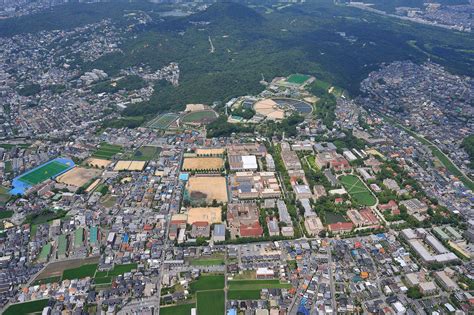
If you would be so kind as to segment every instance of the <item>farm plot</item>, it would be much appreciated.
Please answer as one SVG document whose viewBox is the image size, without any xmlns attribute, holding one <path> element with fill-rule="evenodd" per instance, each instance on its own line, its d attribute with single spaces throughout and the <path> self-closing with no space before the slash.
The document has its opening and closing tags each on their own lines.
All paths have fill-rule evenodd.
<svg viewBox="0 0 474 315">
<path fill-rule="evenodd" d="M 202 275 L 204 276 L 200 276 L 198 280 L 191 282 L 190 285 L 191 292 L 194 292 L 206 290 L 214 290 L 223 289 L 225 284 L 225 282 L 224 275 Z"/>
<path fill-rule="evenodd" d="M 201 291 L 197 293 L 197 308 L 198 314 L 215 315 L 220 315 L 225 314 L 225 296 L 223 290 L 215 290 L 211 291 Z"/>
<path fill-rule="evenodd" d="M 160 155 L 161 149 L 160 147 L 152 146 L 142 146 L 134 152 L 132 158 L 133 160 L 142 161 L 148 161 L 157 159 Z"/>
<path fill-rule="evenodd" d="M 166 130 L 179 116 L 179 115 L 172 113 L 165 113 L 167 114 L 160 115 L 151 120 L 147 125 L 149 128 L 153 129 L 157 129 Z"/>
<path fill-rule="evenodd" d="M 87 264 L 76 268 L 68 269 L 67 269 L 63 271 L 62 280 L 66 280 L 66 279 L 70 280 L 75 279 L 82 279 L 88 277 L 93 278 L 96 272 L 97 268 L 97 264 Z"/>
<path fill-rule="evenodd" d="M 227 187 L 226 178 L 219 176 L 194 176 L 189 179 L 187 186 L 187 190 L 189 197 L 192 202 L 199 202 L 204 201 L 209 203 L 213 201 L 214 199 L 219 202 L 228 202 Z"/>
<path fill-rule="evenodd" d="M 14 304 L 9 306 L 4 312 L 5 313 L 2 314 L 7 315 L 30 314 L 41 313 L 42 311 L 48 304 L 49 299 L 42 299 L 40 300 L 36 300 L 28 302 Z"/>
<path fill-rule="evenodd" d="M 279 288 L 283 288 L 287 289 L 291 288 L 291 284 L 287 283 L 283 283 L 276 279 L 270 280 L 233 280 L 228 282 L 228 286 L 230 291 L 249 290 L 266 289 Z"/>
<path fill-rule="evenodd" d="M 372 206 L 376 204 L 376 199 L 370 191 L 362 181 L 357 177 L 353 175 L 346 175 L 339 178 L 342 184 L 349 194 L 353 200 L 362 205 L 367 206 Z"/>
<path fill-rule="evenodd" d="M 187 315 L 191 314 L 191 308 L 195 308 L 195 304 L 183 304 L 181 305 L 172 306 L 166 307 L 160 307 L 160 314 L 163 315 Z"/>
<path fill-rule="evenodd" d="M 3 205 L 5 205 L 7 203 L 11 196 L 9 194 L 7 189 L 1 186 L 0 187 L 0 206 Z"/>
<path fill-rule="evenodd" d="M 97 151 L 93 153 L 93 157 L 95 157 L 101 159 L 109 159 L 116 155 L 117 154 L 122 152 L 123 148 L 119 145 L 115 145 L 106 143 L 102 143 L 99 147 Z"/>
<path fill-rule="evenodd" d="M 80 187 L 86 184 L 94 178 L 100 175 L 101 171 L 97 169 L 89 169 L 80 167 L 76 167 L 59 176 L 56 180 L 61 183 L 77 187 Z"/>
<path fill-rule="evenodd" d="M 187 171 L 206 170 L 221 170 L 224 166 L 224 162 L 222 158 L 216 157 L 198 157 L 194 158 L 185 158 L 183 162 L 183 165 L 182 169 Z"/>
</svg>

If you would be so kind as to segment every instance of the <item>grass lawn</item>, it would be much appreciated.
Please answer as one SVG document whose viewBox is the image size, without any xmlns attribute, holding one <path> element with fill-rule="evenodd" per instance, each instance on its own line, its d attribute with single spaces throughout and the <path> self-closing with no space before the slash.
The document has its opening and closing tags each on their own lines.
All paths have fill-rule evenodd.
<svg viewBox="0 0 474 315">
<path fill-rule="evenodd" d="M 222 258 L 203 258 L 201 259 L 194 259 L 190 261 L 190 264 L 196 266 L 204 266 L 219 265 L 223 265 L 224 263 L 224 259 Z"/>
<path fill-rule="evenodd" d="M 225 296 L 223 290 L 216 290 L 212 291 L 202 291 L 197 293 L 197 308 L 198 314 L 213 315 L 220 315 L 225 314 Z"/>
<path fill-rule="evenodd" d="M 115 145 L 106 143 L 102 143 L 97 151 L 94 152 L 92 156 L 97 158 L 108 159 L 112 158 L 115 155 L 123 151 L 122 147 L 118 145 Z"/>
<path fill-rule="evenodd" d="M 173 306 L 165 307 L 160 307 L 160 315 L 190 315 L 191 313 L 191 309 L 195 307 L 195 306 L 194 302 L 193 304 L 185 304 Z"/>
<path fill-rule="evenodd" d="M 191 292 L 193 292 L 205 290 L 210 290 L 223 289 L 225 284 L 225 282 L 224 275 L 202 275 L 198 280 L 191 282 L 190 286 Z"/>
<path fill-rule="evenodd" d="M 345 188 L 353 200 L 362 205 L 368 206 L 372 206 L 376 204 L 376 199 L 362 181 L 357 177 L 353 175 L 346 175 L 339 178 L 342 184 Z"/>
<path fill-rule="evenodd" d="M 94 277 L 97 268 L 97 264 L 87 264 L 81 266 L 77 268 L 69 269 L 67 269 L 63 271 L 62 280 L 64 280 L 69 279 L 67 280 L 76 279 L 80 279 L 88 277 Z"/>
<path fill-rule="evenodd" d="M 38 300 L 10 305 L 3 313 L 3 315 L 15 315 L 24 314 L 41 313 L 44 307 L 46 307 L 48 304 L 49 299 L 41 299 L 43 300 Z"/>
<path fill-rule="evenodd" d="M 130 158 L 131 160 L 142 161 L 148 161 L 153 160 L 158 158 L 161 151 L 161 147 L 149 146 L 142 146 L 134 152 L 132 156 Z"/>
<path fill-rule="evenodd" d="M 26 183 L 31 185 L 35 185 L 44 181 L 60 173 L 69 168 L 69 166 L 56 161 L 52 161 L 42 166 L 35 170 L 20 177 L 19 180 Z"/>
<path fill-rule="evenodd" d="M 256 300 L 260 299 L 260 290 L 230 290 L 227 296 L 229 300 Z"/>
<path fill-rule="evenodd" d="M 228 282 L 228 286 L 230 291 L 246 290 L 250 290 L 278 288 L 284 288 L 288 289 L 291 288 L 291 284 L 287 283 L 282 283 L 276 279 L 270 280 L 232 280 Z"/>
</svg>

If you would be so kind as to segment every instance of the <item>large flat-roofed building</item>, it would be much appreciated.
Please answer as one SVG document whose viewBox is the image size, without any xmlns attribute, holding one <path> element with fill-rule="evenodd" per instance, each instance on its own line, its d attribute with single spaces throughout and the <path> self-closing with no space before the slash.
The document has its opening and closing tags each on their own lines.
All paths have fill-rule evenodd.
<svg viewBox="0 0 474 315">
<path fill-rule="evenodd" d="M 295 151 L 287 150 L 282 149 L 281 154 L 282 159 L 286 169 L 289 170 L 298 170 L 302 169 L 302 167 L 299 159 Z"/>
<path fill-rule="evenodd" d="M 257 156 L 262 157 L 266 156 L 267 152 L 265 145 L 256 143 L 243 143 L 239 144 L 231 144 L 227 146 L 228 154 L 231 155 L 253 155 Z"/>
<path fill-rule="evenodd" d="M 230 233 L 232 238 L 241 237 L 261 237 L 263 234 L 263 229 L 259 222 L 259 215 L 258 208 L 256 203 L 229 203 L 227 211 L 227 220 Z"/>
<path fill-rule="evenodd" d="M 229 155 L 228 158 L 230 169 L 230 170 L 235 171 L 255 171 L 258 169 L 258 165 L 257 161 L 256 156 L 252 155 Z"/>
<path fill-rule="evenodd" d="M 281 193 L 280 187 L 274 173 L 272 172 L 238 172 L 231 176 L 231 187 L 232 197 L 240 199 L 276 198 L 280 197 Z"/>
<path fill-rule="evenodd" d="M 428 233 L 425 229 L 420 228 L 415 230 L 411 229 L 406 229 L 402 230 L 401 234 L 407 241 L 410 246 L 416 253 L 421 259 L 425 263 L 446 263 L 456 261 L 460 259 L 457 256 L 444 247 L 434 236 Z"/>
<path fill-rule="evenodd" d="M 442 287 L 446 290 L 449 291 L 457 290 L 459 288 L 457 284 L 447 275 L 445 271 L 437 271 L 439 272 L 435 272 L 434 276 L 435 278 L 441 286 Z"/>
</svg>

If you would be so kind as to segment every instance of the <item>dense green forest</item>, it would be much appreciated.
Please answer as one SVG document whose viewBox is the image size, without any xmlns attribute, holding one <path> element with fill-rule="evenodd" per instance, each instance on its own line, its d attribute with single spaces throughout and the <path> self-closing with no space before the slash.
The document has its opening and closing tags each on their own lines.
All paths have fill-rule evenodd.
<svg viewBox="0 0 474 315">
<path fill-rule="evenodd" d="M 111 53 L 91 63 L 76 62 L 86 71 L 96 67 L 111 75 L 117 75 L 120 70 L 132 66 L 147 65 L 156 70 L 172 62 L 178 62 L 180 69 L 180 83 L 177 88 L 163 81 L 157 83 L 150 101 L 132 105 L 123 112 L 124 116 L 139 117 L 149 117 L 160 112 L 183 109 L 186 103 L 211 103 L 215 101 L 224 102 L 236 96 L 257 94 L 265 88 L 260 83 L 262 76 L 269 80 L 276 76 L 283 76 L 293 73 L 305 73 L 344 89 L 353 96 L 359 93 L 359 84 L 370 72 L 377 69 L 381 63 L 399 60 L 410 60 L 420 63 L 430 58 L 453 72 L 474 76 L 473 59 L 474 39 L 470 34 L 452 31 L 396 19 L 337 4 L 330 0 L 316 0 L 307 3 L 266 10 L 264 2 L 256 3 L 256 11 L 244 5 L 226 2 L 214 4 L 206 10 L 187 17 L 159 17 L 158 12 L 170 7 L 142 2 L 119 2 L 55 7 L 53 11 L 18 19 L 0 21 L 0 36 L 44 29 L 68 28 L 110 17 L 117 23 L 127 23 L 123 13 L 129 9 L 140 9 L 146 11 L 154 21 L 130 32 L 121 47 L 123 53 Z M 332 118 L 329 109 L 317 114 L 330 124 Z M 324 108 L 330 109 L 333 100 L 327 95 Z M 214 43 L 215 51 L 211 53 L 209 39 Z"/>
<path fill-rule="evenodd" d="M 121 90 L 131 91 L 140 89 L 146 86 L 146 82 L 140 77 L 135 75 L 131 75 L 123 77 L 119 80 L 113 82 L 109 80 L 108 81 L 100 82 L 94 85 L 91 89 L 96 93 L 104 93 L 102 92 L 110 93 L 114 93 Z"/>
</svg>

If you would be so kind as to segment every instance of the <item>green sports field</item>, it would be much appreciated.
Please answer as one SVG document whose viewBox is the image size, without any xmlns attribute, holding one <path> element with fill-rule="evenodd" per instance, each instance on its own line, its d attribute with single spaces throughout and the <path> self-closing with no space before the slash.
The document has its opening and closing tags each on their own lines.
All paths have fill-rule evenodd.
<svg viewBox="0 0 474 315">
<path fill-rule="evenodd" d="M 225 296 L 223 290 L 215 290 L 211 291 L 201 291 L 197 293 L 197 308 L 198 314 L 215 315 L 220 315 L 225 314 Z"/>
<path fill-rule="evenodd" d="M 202 111 L 197 111 L 187 114 L 181 119 L 183 123 L 209 123 L 217 119 L 217 114 L 213 111 L 209 110 L 206 110 Z"/>
<path fill-rule="evenodd" d="M 376 204 L 376 199 L 363 182 L 357 177 L 353 175 L 347 175 L 345 176 L 341 176 L 339 179 L 344 187 L 347 191 L 353 200 L 362 205 L 367 206 L 372 206 Z"/>
<path fill-rule="evenodd" d="M 93 153 L 93 157 L 105 159 L 109 159 L 113 157 L 115 155 L 121 152 L 122 152 L 122 148 L 120 145 L 116 145 L 105 143 L 101 143 L 100 146 L 98 150 Z"/>
<path fill-rule="evenodd" d="M 289 76 L 286 81 L 289 83 L 295 84 L 299 84 L 300 85 L 307 81 L 310 77 L 311 76 L 299 74 L 293 74 Z"/>
<path fill-rule="evenodd" d="M 148 123 L 148 127 L 154 129 L 167 129 L 179 116 L 179 115 L 172 113 L 168 113 L 158 116 L 153 119 Z"/>
<path fill-rule="evenodd" d="M 64 171 L 69 168 L 69 166 L 55 161 L 46 164 L 31 172 L 24 175 L 19 178 L 19 180 L 30 185 L 35 185 L 44 181 Z"/>
</svg>

